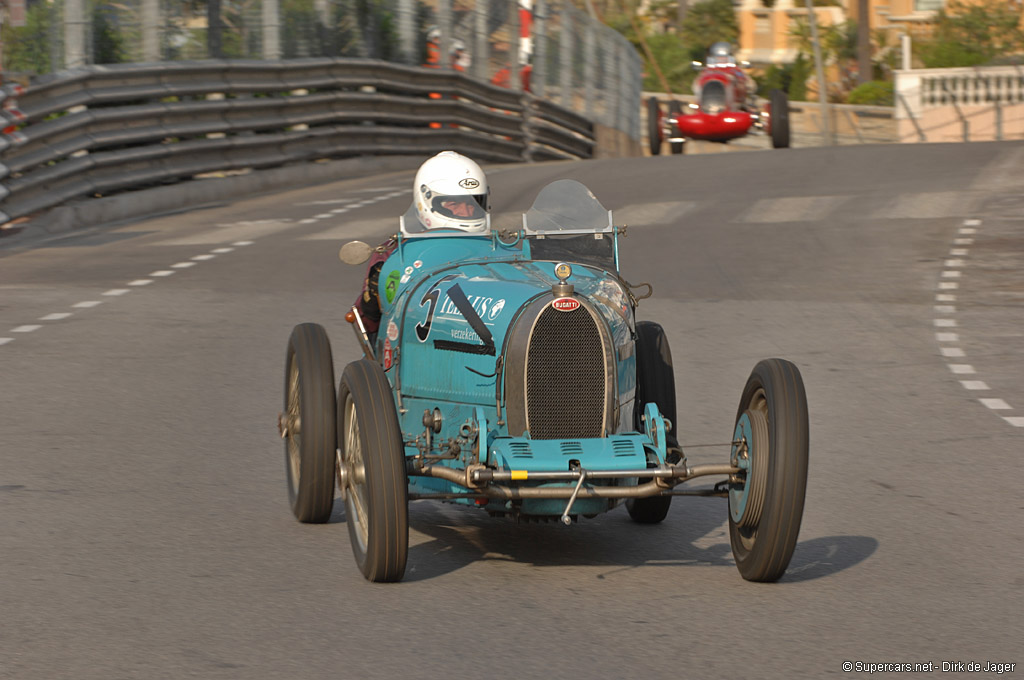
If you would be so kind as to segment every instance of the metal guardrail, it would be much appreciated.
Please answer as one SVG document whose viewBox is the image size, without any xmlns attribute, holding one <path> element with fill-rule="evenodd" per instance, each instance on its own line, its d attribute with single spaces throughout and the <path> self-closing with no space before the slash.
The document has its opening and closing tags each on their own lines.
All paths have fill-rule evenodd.
<svg viewBox="0 0 1024 680">
<path fill-rule="evenodd" d="M 212 61 L 95 66 L 45 77 L 19 95 L 17 103 L 24 118 L 0 154 L 0 224 L 77 199 L 183 181 L 205 173 L 276 167 L 294 163 L 359 156 L 430 154 L 449 147 L 483 161 L 508 162 L 592 157 L 595 145 L 594 125 L 584 117 L 531 95 L 477 81 L 453 71 L 425 69 L 372 60 L 322 58 L 284 61 Z"/>
</svg>

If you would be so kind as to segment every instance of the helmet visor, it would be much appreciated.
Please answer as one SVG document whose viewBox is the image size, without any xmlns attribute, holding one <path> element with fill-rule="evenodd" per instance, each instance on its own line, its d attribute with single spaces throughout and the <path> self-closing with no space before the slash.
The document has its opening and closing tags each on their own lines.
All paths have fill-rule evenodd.
<svg viewBox="0 0 1024 680">
<path fill-rule="evenodd" d="M 466 194 L 464 195 L 435 195 L 431 200 L 431 208 L 434 213 L 455 220 L 465 220 L 470 221 L 483 219 L 486 215 L 487 194 Z"/>
</svg>

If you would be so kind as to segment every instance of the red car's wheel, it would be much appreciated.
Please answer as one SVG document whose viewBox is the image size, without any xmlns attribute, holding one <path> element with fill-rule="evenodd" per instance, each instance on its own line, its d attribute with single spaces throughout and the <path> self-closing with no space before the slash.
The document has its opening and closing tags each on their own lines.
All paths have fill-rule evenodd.
<svg viewBox="0 0 1024 680">
<path fill-rule="evenodd" d="M 676 101 L 672 101 L 669 105 L 669 111 L 670 119 L 674 120 L 682 114 L 682 107 L 680 103 Z M 670 146 L 672 154 L 682 154 L 684 151 L 684 142 L 670 142 Z M 678 128 L 676 132 L 678 133 Z"/>
<path fill-rule="evenodd" d="M 647 99 L 647 118 L 649 149 L 652 156 L 660 155 L 662 142 L 662 119 L 663 115 L 657 98 L 652 96 Z"/>
<path fill-rule="evenodd" d="M 790 144 L 790 132 L 788 98 L 784 91 L 776 89 L 771 92 L 769 127 L 773 148 L 788 148 Z"/>
</svg>

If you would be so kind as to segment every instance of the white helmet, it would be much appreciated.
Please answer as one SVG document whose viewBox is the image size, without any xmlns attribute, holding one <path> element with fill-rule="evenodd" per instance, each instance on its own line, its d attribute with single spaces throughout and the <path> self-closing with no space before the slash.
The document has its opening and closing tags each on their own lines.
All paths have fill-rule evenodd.
<svg viewBox="0 0 1024 680">
<path fill-rule="evenodd" d="M 413 191 L 413 200 L 419 224 L 414 224 L 415 220 L 405 220 L 403 230 L 407 233 L 419 233 L 441 229 L 451 229 L 474 234 L 489 232 L 489 190 L 485 174 L 476 162 L 453 151 L 444 151 L 422 163 L 415 177 Z"/>
</svg>

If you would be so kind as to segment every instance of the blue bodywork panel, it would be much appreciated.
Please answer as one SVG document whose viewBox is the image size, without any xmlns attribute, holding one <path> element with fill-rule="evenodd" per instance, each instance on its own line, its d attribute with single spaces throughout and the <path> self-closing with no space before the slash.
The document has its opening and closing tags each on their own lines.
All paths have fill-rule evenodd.
<svg viewBox="0 0 1024 680">
<path fill-rule="evenodd" d="M 585 299 L 602 324 L 614 351 L 618 428 L 604 438 L 540 440 L 510 436 L 503 419 L 502 355 L 506 337 L 518 316 L 539 297 L 552 298 L 556 261 L 531 259 L 531 240 L 520 235 L 512 245 L 504 244 L 495 236 L 404 237 L 380 270 L 379 291 L 382 313 L 375 351 L 394 390 L 407 458 L 427 455 L 433 464 L 461 469 L 481 463 L 498 469 L 534 472 L 560 472 L 578 465 L 588 470 L 645 470 L 650 456 L 664 457 L 664 445 L 633 426 L 636 375 L 634 301 L 611 262 L 581 264 L 568 258 L 575 297 Z M 466 493 L 467 488 L 437 477 L 409 476 L 411 493 Z M 565 499 L 521 499 L 516 511 L 536 515 L 559 515 L 567 505 Z M 620 501 L 612 499 L 578 498 L 573 513 L 594 514 L 608 510 Z M 427 432 L 423 415 L 436 410 L 441 414 L 441 432 Z M 587 482 L 610 485 L 636 485 L 636 478 Z M 565 482 L 524 482 L 520 486 L 572 486 Z M 491 500 L 487 510 L 500 512 L 512 503 Z M 461 497 L 454 502 L 473 504 L 475 500 Z"/>
</svg>

